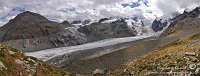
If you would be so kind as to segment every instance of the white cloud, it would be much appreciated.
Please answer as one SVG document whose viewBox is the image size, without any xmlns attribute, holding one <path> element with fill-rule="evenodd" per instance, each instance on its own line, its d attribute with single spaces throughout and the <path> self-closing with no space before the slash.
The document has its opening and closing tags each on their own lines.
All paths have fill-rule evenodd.
<svg viewBox="0 0 200 76">
<path fill-rule="evenodd" d="M 76 20 L 95 19 L 104 18 L 104 17 L 123 16 L 131 16 L 136 15 L 141 17 L 152 18 L 155 16 L 153 15 L 159 16 L 163 15 L 165 13 L 169 13 L 173 11 L 181 11 L 186 8 L 200 4 L 200 0 L 189 0 L 191 1 L 185 0 L 147 0 L 149 1 L 148 5 L 150 6 L 148 8 L 144 3 L 140 2 L 141 6 L 134 8 L 120 6 L 123 3 L 137 2 L 139 0 L 30 0 L 0 0 L 0 17 L 7 15 L 12 9 L 16 7 L 21 7 L 26 9 L 24 10 L 30 11 L 41 14 L 49 19 L 55 20 L 59 22 L 62 22 L 63 20 L 67 20 L 71 21 Z M 0 18 L 0 21 L 0 25 L 4 25 L 7 21 L 15 16 L 21 12 L 16 12 L 11 14 L 11 16 L 6 17 L 6 19 L 2 21 Z"/>
<path fill-rule="evenodd" d="M 184 13 L 183 12 L 186 8 L 193 9 L 196 7 L 200 6 L 200 0 L 148 0 L 151 1 L 151 5 L 157 5 L 153 7 L 155 7 L 159 9 L 163 14 L 170 13 L 176 11 L 180 13 Z"/>
</svg>

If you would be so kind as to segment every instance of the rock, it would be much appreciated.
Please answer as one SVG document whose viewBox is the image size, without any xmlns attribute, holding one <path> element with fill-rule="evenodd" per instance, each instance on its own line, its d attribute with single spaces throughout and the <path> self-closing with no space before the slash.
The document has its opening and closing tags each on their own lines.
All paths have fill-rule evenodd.
<svg viewBox="0 0 200 76">
<path fill-rule="evenodd" d="M 62 24 L 66 25 L 68 27 L 75 27 L 66 20 L 65 21 L 64 20 Z"/>
<path fill-rule="evenodd" d="M 7 69 L 4 65 L 2 61 L 0 61 L 0 70 L 6 69 L 7 71 Z"/>
<path fill-rule="evenodd" d="M 9 50 L 8 53 L 12 55 L 16 53 L 14 52 Z"/>
<path fill-rule="evenodd" d="M 100 23 L 104 21 L 111 19 L 109 18 L 103 18 L 101 19 L 100 19 L 98 23 Z"/>
<path fill-rule="evenodd" d="M 196 56 L 196 53 L 194 52 L 185 52 L 185 56 Z"/>
<path fill-rule="evenodd" d="M 88 24 L 92 21 L 90 19 L 86 20 L 81 24 L 86 25 Z"/>
<path fill-rule="evenodd" d="M 153 31 L 157 32 L 163 30 L 163 28 L 167 26 L 168 22 L 167 21 L 163 21 L 160 19 L 157 20 L 157 19 L 153 21 L 152 26 Z"/>
<path fill-rule="evenodd" d="M 30 76 L 34 76 L 31 74 L 27 75 Z"/>
<path fill-rule="evenodd" d="M 18 59 L 15 59 L 15 63 L 20 64 L 24 64 L 24 62 Z"/>
<path fill-rule="evenodd" d="M 74 21 L 70 24 L 79 24 L 83 21 L 80 20 L 76 20 L 78 21 Z"/>
<path fill-rule="evenodd" d="M 164 30 L 164 28 L 166 28 L 170 23 L 171 25 L 172 20 L 173 22 L 174 17 L 178 16 L 180 14 L 176 12 L 172 12 L 174 13 L 167 14 L 159 18 L 157 18 L 153 21 L 152 26 L 153 31 L 156 32 Z"/>
<path fill-rule="evenodd" d="M 66 20 L 62 22 L 64 23 L 62 24 L 70 25 L 70 23 Z"/>
<path fill-rule="evenodd" d="M 195 71 L 196 74 L 199 74 L 200 70 L 200 68 L 197 68 Z"/>
<path fill-rule="evenodd" d="M 130 70 L 131 69 L 125 69 L 123 74 L 121 75 L 126 76 L 133 76 L 133 75 Z"/>
<path fill-rule="evenodd" d="M 93 73 L 93 76 L 104 76 L 105 73 L 104 70 L 99 69 L 95 69 Z"/>
<path fill-rule="evenodd" d="M 36 61 L 30 58 L 26 59 L 31 62 L 36 63 Z"/>
</svg>

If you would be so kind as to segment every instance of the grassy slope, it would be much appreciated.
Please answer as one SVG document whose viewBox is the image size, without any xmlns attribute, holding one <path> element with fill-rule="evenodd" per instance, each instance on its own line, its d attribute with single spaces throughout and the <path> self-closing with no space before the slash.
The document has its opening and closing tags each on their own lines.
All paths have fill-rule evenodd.
<svg viewBox="0 0 200 76">
<path fill-rule="evenodd" d="M 0 76 L 30 76 L 28 75 L 33 76 L 33 75 L 36 76 L 62 76 L 67 75 L 71 76 L 71 75 L 73 76 L 74 74 L 70 72 L 65 71 L 61 69 L 60 69 L 48 64 L 36 59 L 36 58 L 25 56 L 24 55 L 24 54 L 17 50 L 12 48 L 6 47 L 5 45 L 1 45 L 0 43 L 0 60 L 4 65 L 7 68 L 2 68 L 2 70 L 0 70 Z"/>
<path fill-rule="evenodd" d="M 169 69 L 160 69 L 157 67 L 174 67 L 176 66 L 183 67 L 187 66 L 187 63 L 190 63 L 196 61 L 194 62 L 199 63 L 200 58 L 199 55 L 195 61 L 194 58 L 184 56 L 184 53 L 190 51 L 198 53 L 200 53 L 200 42 L 199 44 L 200 38 L 200 34 L 197 34 L 188 38 L 180 39 L 170 44 L 156 50 L 156 51 L 149 54 L 141 57 L 126 64 L 110 69 L 111 71 L 109 75 L 114 76 L 119 76 L 123 74 L 125 69 L 129 69 L 130 71 L 128 72 L 130 72 L 137 76 L 143 76 L 147 75 L 148 76 L 153 76 L 146 73 L 149 72 L 183 72 L 183 71 L 187 72 L 189 70 L 183 69 L 179 69 L 175 70 Z M 189 45 L 193 45 L 191 46 L 189 48 Z"/>
</svg>

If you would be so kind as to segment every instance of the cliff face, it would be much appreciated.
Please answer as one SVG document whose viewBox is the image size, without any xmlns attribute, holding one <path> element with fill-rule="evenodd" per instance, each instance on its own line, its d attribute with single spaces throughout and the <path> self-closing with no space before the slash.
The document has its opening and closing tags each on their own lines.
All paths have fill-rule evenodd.
<svg viewBox="0 0 200 76">
<path fill-rule="evenodd" d="M 7 46 L 0 44 L 0 75 L 3 76 L 66 76 L 64 75 L 77 76 L 71 72 L 65 71 L 61 69 L 55 67 L 39 60 L 36 60 L 38 59 L 32 57 L 26 56 L 21 52 L 15 49 L 7 47 Z"/>
</svg>

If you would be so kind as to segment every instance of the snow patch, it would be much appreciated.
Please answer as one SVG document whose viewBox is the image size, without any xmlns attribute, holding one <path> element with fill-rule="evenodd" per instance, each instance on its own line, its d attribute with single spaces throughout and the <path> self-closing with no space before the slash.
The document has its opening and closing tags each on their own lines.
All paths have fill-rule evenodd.
<svg viewBox="0 0 200 76">
<path fill-rule="evenodd" d="M 107 20 L 100 22 L 103 23 L 111 23 L 117 21 L 119 19 L 109 19 L 111 20 Z"/>
<path fill-rule="evenodd" d="M 141 21 L 139 20 L 140 21 L 135 21 L 131 19 L 126 19 L 128 20 L 125 20 L 127 24 L 130 28 L 134 28 L 136 30 L 137 34 L 137 35 L 141 35 L 143 33 L 142 30 L 142 26 L 143 28 Z"/>
</svg>

